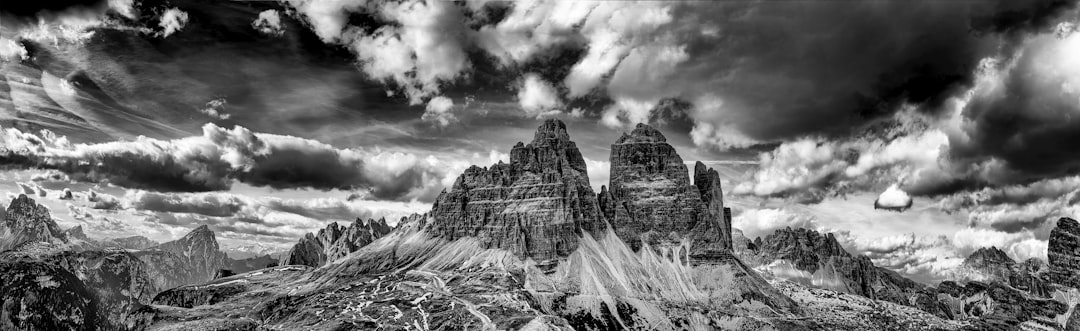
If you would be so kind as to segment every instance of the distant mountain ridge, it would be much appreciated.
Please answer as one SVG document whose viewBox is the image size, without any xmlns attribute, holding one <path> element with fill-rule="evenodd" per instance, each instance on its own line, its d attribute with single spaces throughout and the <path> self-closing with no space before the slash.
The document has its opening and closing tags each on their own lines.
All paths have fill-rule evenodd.
<svg viewBox="0 0 1080 331">
<path fill-rule="evenodd" d="M 385 217 L 377 220 L 370 219 L 365 221 L 358 218 L 349 225 L 344 227 L 333 221 L 315 234 L 308 233 L 303 237 L 285 254 L 281 258 L 281 265 L 304 265 L 317 267 L 345 256 L 389 233 L 392 229 L 386 222 Z"/>
<path fill-rule="evenodd" d="M 213 232 L 206 226 L 199 227 L 179 239 L 159 245 L 143 237 L 96 240 L 87 237 L 80 225 L 63 231 L 52 219 L 47 208 L 24 195 L 19 195 L 0 216 L 0 230 L 10 235 L 0 238 L 0 246 L 7 247 L 0 255 L 0 301 L 4 302 L 0 329 L 97 330 L 139 330 L 145 322 L 138 310 L 149 304 L 157 292 L 178 286 L 207 282 L 222 268 L 230 267 L 242 272 L 266 267 L 266 260 L 238 261 L 229 259 L 220 251 Z"/>
</svg>

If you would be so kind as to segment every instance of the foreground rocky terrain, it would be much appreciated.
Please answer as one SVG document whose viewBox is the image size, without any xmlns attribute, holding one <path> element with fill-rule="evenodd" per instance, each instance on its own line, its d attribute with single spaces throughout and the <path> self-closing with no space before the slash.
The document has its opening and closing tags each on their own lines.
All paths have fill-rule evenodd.
<svg viewBox="0 0 1080 331">
<path fill-rule="evenodd" d="M 731 211 L 725 206 L 718 174 L 698 161 L 691 172 L 659 131 L 642 124 L 616 140 L 611 153 L 611 182 L 596 193 L 589 184 L 584 160 L 562 122 L 549 119 L 539 127 L 531 142 L 513 145 L 509 163 L 470 167 L 438 197 L 429 212 L 400 219 L 392 229 L 385 220 L 358 220 L 344 227 L 335 223 L 303 238 L 280 261 L 263 268 L 266 259 L 237 262 L 222 254 L 210 228 L 200 227 L 176 241 L 132 249 L 90 243 L 78 229 L 62 231 L 26 197 L 16 199 L 3 223 L 19 242 L 4 242 L 11 248 L 0 256 L 5 283 L 1 285 L 4 329 L 195 330 L 561 330 L 1050 330 L 1080 327 L 1074 307 L 1080 296 L 1069 280 L 1077 273 L 1080 227 L 1072 219 L 1062 219 L 1052 233 L 1048 265 L 1034 259 L 1017 263 L 995 247 L 978 250 L 956 271 L 956 280 L 928 287 L 873 264 L 868 257 L 848 253 L 831 234 L 805 229 L 784 229 L 751 241 L 731 226 Z"/>
</svg>

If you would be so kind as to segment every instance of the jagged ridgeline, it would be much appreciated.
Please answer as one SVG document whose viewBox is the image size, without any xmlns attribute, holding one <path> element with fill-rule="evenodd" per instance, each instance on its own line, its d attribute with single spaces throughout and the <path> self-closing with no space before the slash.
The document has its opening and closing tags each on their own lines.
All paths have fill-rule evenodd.
<svg viewBox="0 0 1080 331">
<path fill-rule="evenodd" d="M 731 210 L 725 207 L 719 174 L 698 161 L 691 174 L 681 157 L 658 130 L 642 124 L 617 139 L 611 148 L 611 181 L 597 193 L 590 187 L 584 159 L 562 121 L 546 120 L 530 142 L 512 146 L 509 163 L 470 167 L 437 198 L 429 212 L 402 218 L 392 229 L 385 220 L 357 220 L 345 226 L 334 223 L 301 239 L 278 265 L 260 269 L 224 257 L 208 228 L 201 227 L 175 242 L 130 248 L 107 248 L 142 243 L 138 240 L 89 240 L 80 229 L 59 230 L 41 206 L 22 196 L 5 212 L 2 244 L 12 248 L 1 255 L 3 314 L 0 329 L 119 330 L 798 330 L 861 330 L 1058 329 L 1077 324 L 1073 308 L 1080 295 L 1071 285 L 1077 268 L 1077 222 L 1063 218 L 1051 235 L 1049 265 L 1034 261 L 1014 262 L 999 250 L 979 250 L 957 272 L 962 282 L 947 281 L 935 288 L 920 284 L 845 251 L 833 235 L 802 229 L 785 229 L 752 241 L 731 227 Z"/>
</svg>

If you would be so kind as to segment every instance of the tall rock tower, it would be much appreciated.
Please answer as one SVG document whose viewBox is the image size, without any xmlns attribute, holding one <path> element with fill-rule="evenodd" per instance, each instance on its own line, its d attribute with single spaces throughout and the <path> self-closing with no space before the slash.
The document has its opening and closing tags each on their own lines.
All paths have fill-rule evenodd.
<svg viewBox="0 0 1080 331">
<path fill-rule="evenodd" d="M 582 155 L 567 133 L 565 124 L 557 119 L 548 119 L 538 128 L 530 144 L 517 143 L 510 152 L 510 164 L 500 163 L 484 168 L 472 166 L 459 176 L 450 191 L 440 194 L 433 206 L 428 231 L 445 239 L 452 240 L 469 236 L 477 238 L 486 246 L 507 249 L 522 257 L 530 257 L 538 261 L 553 261 L 561 256 L 567 256 L 576 249 L 581 230 L 599 234 L 605 224 L 594 192 L 590 186 L 586 166 Z"/>
<path fill-rule="evenodd" d="M 611 168 L 610 188 L 602 189 L 599 199 L 604 213 L 609 219 L 619 237 L 636 250 L 645 242 L 651 245 L 671 245 L 680 243 L 685 238 L 693 239 L 691 254 L 703 254 L 707 251 L 731 251 L 730 219 L 726 217 L 719 177 L 715 170 L 709 169 L 699 162 L 695 166 L 695 182 L 691 184 L 687 168 L 682 159 L 659 131 L 645 124 L 639 124 L 628 134 L 624 134 L 612 145 L 610 158 Z"/>
</svg>

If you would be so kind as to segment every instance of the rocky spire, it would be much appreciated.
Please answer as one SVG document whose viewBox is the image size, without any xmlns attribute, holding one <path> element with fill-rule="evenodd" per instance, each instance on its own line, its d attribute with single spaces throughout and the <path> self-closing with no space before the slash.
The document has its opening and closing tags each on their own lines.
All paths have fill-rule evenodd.
<svg viewBox="0 0 1080 331">
<path fill-rule="evenodd" d="M 728 250 L 732 250 L 732 235 L 730 214 L 725 212 L 723 197 L 723 192 L 718 172 L 713 169 L 706 167 L 701 161 L 695 162 L 694 173 L 694 183 L 697 187 L 702 200 L 707 209 L 708 215 L 706 221 L 696 226 L 699 228 L 693 233 L 698 234 L 707 234 L 709 237 L 714 235 L 719 238 L 718 245 L 723 249 Z"/>
<path fill-rule="evenodd" d="M 457 180 L 451 189 L 439 196 L 433 206 L 427 228 L 430 233 L 449 240 L 465 237 L 477 237 L 485 246 L 502 248 L 524 257 L 531 257 L 538 261 L 553 261 L 572 252 L 577 246 L 581 231 L 597 233 L 603 228 L 604 220 L 597 202 L 597 197 L 590 185 L 584 159 L 567 132 L 565 124 L 557 119 L 548 119 L 539 126 L 531 143 L 517 143 L 511 150 L 509 164 L 498 163 L 486 168 L 474 166 L 467 169 Z"/>
<path fill-rule="evenodd" d="M 12 201 L 6 210 L 0 223 L 0 234 L 6 234 L 8 238 L 0 239 L 0 250 L 11 248 L 23 243 L 32 242 L 43 242 L 55 244 L 63 244 L 68 242 L 67 236 L 53 220 L 47 208 L 39 204 L 24 194 L 20 195 Z"/>
<path fill-rule="evenodd" d="M 1062 217 L 1058 220 L 1055 228 L 1051 231 L 1048 244 L 1048 257 L 1050 277 L 1052 282 L 1061 285 L 1072 287 L 1080 287 L 1080 225 L 1075 219 Z"/>
</svg>

